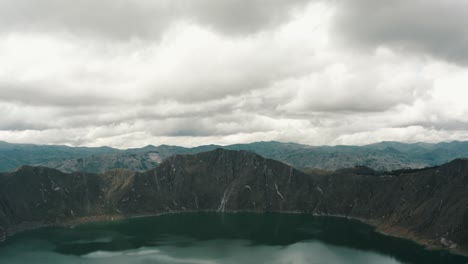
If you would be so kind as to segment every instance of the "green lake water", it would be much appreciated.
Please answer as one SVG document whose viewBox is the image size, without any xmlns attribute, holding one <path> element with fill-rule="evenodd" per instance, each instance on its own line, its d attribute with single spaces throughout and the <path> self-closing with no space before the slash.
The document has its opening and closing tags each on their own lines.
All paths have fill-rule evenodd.
<svg viewBox="0 0 468 264">
<path fill-rule="evenodd" d="M 372 263 L 379 264 L 414 263 L 422 264 L 439 263 L 449 264 L 454 263 L 468 264 L 468 259 L 442 251 L 430 251 L 410 241 L 386 236 L 376 233 L 373 227 L 349 219 L 292 214 L 210 213 L 189 213 L 158 216 L 82 225 L 74 228 L 48 228 L 22 233 L 0 244 L 0 264 L 28 264 L 33 263 L 108 264 L 195 263 L 203 264 L 226 263 L 290 263 L 339 264 L 343 263 L 360 264 Z"/>
</svg>

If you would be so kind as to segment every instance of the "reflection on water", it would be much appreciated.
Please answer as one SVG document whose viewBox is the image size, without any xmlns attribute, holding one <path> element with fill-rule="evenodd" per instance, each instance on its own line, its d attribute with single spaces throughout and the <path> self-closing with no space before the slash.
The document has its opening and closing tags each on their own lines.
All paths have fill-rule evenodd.
<svg viewBox="0 0 468 264">
<path fill-rule="evenodd" d="M 376 233 L 372 227 L 352 220 L 328 217 L 318 217 L 294 214 L 250 214 L 246 213 L 228 214 L 206 213 L 191 213 L 132 219 L 120 221 L 90 224 L 71 229 L 61 228 L 49 228 L 21 234 L 9 240 L 0 247 L 0 263 L 18 264 L 23 263 L 76 263 L 84 264 L 157 263 L 198 263 L 202 264 L 221 263 L 354 263 L 376 263 L 380 264 L 393 263 L 459 263 L 464 264 L 468 263 L 466 258 L 449 254 L 443 251 L 429 251 L 409 241 L 388 237 Z"/>
</svg>

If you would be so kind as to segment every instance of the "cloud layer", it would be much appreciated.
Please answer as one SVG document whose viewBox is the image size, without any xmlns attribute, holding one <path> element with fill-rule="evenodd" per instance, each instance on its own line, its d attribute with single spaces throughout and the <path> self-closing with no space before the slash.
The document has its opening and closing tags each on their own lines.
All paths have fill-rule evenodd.
<svg viewBox="0 0 468 264">
<path fill-rule="evenodd" d="M 74 1 L 70 0 L 43 0 L 39 1 L 25 0 L 10 1 L 6 0 L 0 0 L 0 29 L 7 32 L 12 30 L 40 32 L 49 33 L 55 31 L 68 32 L 79 35 L 86 35 L 99 38 L 111 38 L 125 40 L 132 38 L 158 38 L 173 23 L 183 21 L 190 23 L 196 23 L 227 35 L 239 35 L 250 34 L 279 25 L 288 19 L 293 9 L 303 7 L 308 0 L 253 0 L 246 2 L 234 0 L 194 0 L 186 2 L 177 2 L 169 0 L 150 1 L 146 0 L 103 0 L 99 1 L 87 0 Z"/>
<path fill-rule="evenodd" d="M 468 5 L 467 1 L 451 0 L 442 1 L 438 0 L 397 0 L 386 3 L 370 0 L 346 0 L 341 3 L 339 14 L 336 21 L 338 31 L 350 40 L 366 49 L 382 45 L 390 46 L 404 51 L 425 54 L 464 65 L 468 65 L 468 31 L 465 27 L 468 23 Z"/>
<path fill-rule="evenodd" d="M 468 5 L 458 1 L 395 1 L 383 4 L 367 0 L 331 2 L 310 1 L 258 0 L 243 3 L 233 0 L 198 0 L 183 4 L 172 1 L 114 1 L 0 0 L 0 140 L 32 143 L 127 147 L 135 147 L 151 144 L 172 144 L 189 146 L 214 143 L 225 144 L 263 140 L 291 141 L 312 144 L 365 144 L 383 140 L 420 141 L 468 140 L 468 108 L 464 100 L 467 96 L 468 71 L 465 59 L 468 35 L 462 24 L 455 24 L 436 15 L 458 17 L 460 22 L 466 20 Z"/>
</svg>

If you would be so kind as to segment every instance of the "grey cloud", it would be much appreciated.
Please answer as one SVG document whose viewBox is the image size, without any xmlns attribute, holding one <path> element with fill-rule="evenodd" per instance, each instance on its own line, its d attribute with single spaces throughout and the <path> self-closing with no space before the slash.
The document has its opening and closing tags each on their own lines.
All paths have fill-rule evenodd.
<svg viewBox="0 0 468 264">
<path fill-rule="evenodd" d="M 248 1 L 230 0 L 198 0 L 183 3 L 184 6 L 179 9 L 186 11 L 188 16 L 192 15 L 194 19 L 211 26 L 216 29 L 232 34 L 243 34 L 260 31 L 264 28 L 272 27 L 285 21 L 289 16 L 290 9 L 311 1 L 312 0 L 252 0 Z"/>
<path fill-rule="evenodd" d="M 397 17 L 388 14 L 381 1 L 343 0 L 334 19 L 347 44 L 352 42 L 367 50 L 362 52 L 335 44 L 333 32 L 329 32 L 328 21 L 321 32 L 308 29 L 316 12 L 312 5 L 290 23 L 278 26 L 287 20 L 293 9 L 305 4 L 307 0 L 199 0 L 187 1 L 105 0 L 96 1 L 46 0 L 0 0 L 0 43 L 7 43 L 1 48 L 0 79 L 0 140 L 22 142 L 128 146 L 140 146 L 148 144 L 196 144 L 269 140 L 297 141 L 312 144 L 330 144 L 343 137 L 343 142 L 356 143 L 395 138 L 404 140 L 424 133 L 429 138 L 432 130 L 442 131 L 438 137 L 445 137 L 458 128 L 467 131 L 463 113 L 455 107 L 450 111 L 451 104 L 466 110 L 465 102 L 455 103 L 430 96 L 437 83 L 443 87 L 462 86 L 466 81 L 461 76 L 467 71 L 461 67 L 444 64 L 428 70 L 427 65 L 437 61 L 403 53 L 398 48 L 426 53 L 462 63 L 463 56 L 457 57 L 465 40 L 461 27 L 437 18 L 428 22 L 429 10 L 436 11 L 435 2 L 430 0 L 421 12 L 427 14 L 419 20 L 415 18 L 417 2 L 397 0 L 387 4 Z M 171 23 L 181 20 L 189 21 L 167 32 L 163 41 L 121 41 L 132 37 L 158 38 Z M 464 10 L 461 5 L 456 11 L 440 10 L 459 16 Z M 460 89 L 443 92 L 460 98 Z M 454 42 L 438 41 L 441 35 L 452 38 Z M 245 36 L 276 26 L 276 29 L 260 34 Z M 367 51 L 381 44 L 393 47 Z M 449 45 L 453 45 L 452 54 L 442 52 Z M 192 27 L 191 22 L 201 24 L 208 28 Z M 82 38 L 83 33 L 103 38 Z M 449 1 L 438 4 L 445 6 L 457 4 Z M 38 31 L 42 34 L 21 34 L 29 31 Z M 17 29 L 20 34 L 3 35 Z M 74 35 L 62 34 L 55 31 L 67 31 Z M 427 25 L 430 30 L 418 32 Z M 444 73 L 457 70 L 458 74 Z"/>
<path fill-rule="evenodd" d="M 40 1 L 28 0 L 8 1 L 10 0 L 0 0 L 0 29 L 3 31 L 62 31 L 82 34 L 82 33 L 115 38 L 128 38 L 134 36 L 149 36 L 153 34 L 158 34 L 167 24 L 170 17 L 169 12 L 164 12 L 164 8 L 154 8 L 143 5 L 146 1 L 104 0 L 100 1 L 86 0 L 75 1 L 69 0 L 44 0 Z"/>
<path fill-rule="evenodd" d="M 288 84 L 288 86 L 297 86 L 301 87 L 294 98 L 278 106 L 278 110 L 295 114 L 323 113 L 357 114 L 369 112 L 385 112 L 400 106 L 406 106 L 414 104 L 417 100 L 429 98 L 433 83 L 426 80 L 413 77 L 396 81 L 391 79 L 387 76 L 383 76 L 379 71 L 358 69 L 351 72 L 354 77 L 338 81 L 339 76 L 331 76 L 324 73 L 313 76 L 316 78 L 305 78 L 299 79 Z M 395 76 L 400 73 L 394 71 Z"/>
<path fill-rule="evenodd" d="M 427 54 L 453 62 L 464 65 L 468 64 L 468 31 L 466 27 L 468 23 L 468 2 L 456 0 L 402 0 L 386 1 L 364 0 L 344 0 L 339 7 L 336 16 L 336 26 L 339 34 L 345 37 L 345 44 L 354 43 L 366 48 L 386 45 L 412 52 L 416 51 Z"/>
<path fill-rule="evenodd" d="M 120 100 L 107 96 L 102 96 L 94 94 L 81 93 L 79 90 L 65 86 L 58 83 L 42 83 L 38 82 L 34 83 L 23 83 L 15 81 L 4 81 L 0 80 L 0 102 L 14 102 L 25 105 L 40 106 L 76 107 L 81 106 L 108 105 Z M 50 87 L 54 87 L 55 92 L 51 91 Z"/>
<path fill-rule="evenodd" d="M 137 129 L 145 128 L 151 135 L 156 136 L 179 137 L 198 137 L 221 136 L 227 136 L 239 133 L 250 133 L 270 131 L 274 129 L 274 125 L 269 118 L 249 112 L 232 112 L 217 113 L 213 112 L 212 115 L 184 117 L 169 117 L 165 119 L 161 119 L 145 120 L 137 119 L 129 122 Z"/>
<path fill-rule="evenodd" d="M 468 121 L 450 119 L 446 118 L 448 119 L 443 118 L 442 120 L 432 121 L 423 121 L 417 122 L 405 123 L 405 126 L 420 126 L 429 129 L 441 130 L 452 131 L 467 131 L 468 129 Z"/>
<path fill-rule="evenodd" d="M 21 120 L 17 119 L 13 120 L 2 120 L 2 122 L 0 122 L 0 131 L 5 130 L 17 131 L 32 130 L 44 130 L 49 128 L 51 127 L 46 124 L 36 123 L 34 121 L 26 119 Z"/>
<path fill-rule="evenodd" d="M 66 126 L 64 127 L 77 128 L 91 126 L 109 126 L 117 124 L 132 124 L 140 122 L 147 123 L 157 123 L 158 125 L 152 130 L 157 132 L 166 131 L 171 127 L 173 128 L 169 134 L 177 134 L 176 129 L 187 130 L 184 127 L 190 126 L 195 131 L 199 131 L 193 134 L 203 134 L 199 121 L 209 116 L 211 120 L 220 115 L 226 115 L 232 113 L 232 107 L 229 103 L 213 104 L 209 102 L 204 102 L 203 106 L 199 104 L 193 105 L 176 103 L 169 105 L 162 103 L 156 103 L 152 106 L 119 105 L 113 106 L 100 106 L 76 108 L 61 108 L 58 114 L 58 118 L 64 122 L 55 122 L 55 127 Z M 166 107 L 170 107 L 170 111 L 161 112 Z M 125 112 L 120 110 L 125 108 Z"/>
<path fill-rule="evenodd" d="M 184 1 L 158 0 L 154 1 L 136 0 L 82 0 L 78 1 L 70 0 L 14 0 L 0 0 L 0 31 L 6 32 L 15 31 L 62 31 L 77 34 L 88 34 L 97 37 L 108 37 L 118 39 L 126 39 L 134 37 L 143 38 L 158 38 L 165 29 L 172 23 L 176 21 L 192 21 L 206 25 L 222 33 L 238 35 L 255 33 L 263 29 L 278 25 L 288 19 L 291 9 L 310 0 L 255 0 L 249 1 L 227 0 L 202 0 Z"/>
</svg>

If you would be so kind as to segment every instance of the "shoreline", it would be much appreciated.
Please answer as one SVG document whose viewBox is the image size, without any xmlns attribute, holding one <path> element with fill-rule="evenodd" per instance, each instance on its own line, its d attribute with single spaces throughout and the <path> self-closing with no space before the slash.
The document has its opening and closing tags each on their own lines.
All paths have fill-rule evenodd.
<svg viewBox="0 0 468 264">
<path fill-rule="evenodd" d="M 111 221 L 116 221 L 135 218 L 154 217 L 171 214 L 194 213 L 226 213 L 230 214 L 237 213 L 247 213 L 264 214 L 268 212 L 249 210 L 225 210 L 222 212 L 215 210 L 187 210 L 183 211 L 172 211 L 160 213 L 148 214 L 140 214 L 128 215 L 120 214 L 108 215 L 86 216 L 73 219 L 68 219 L 63 222 L 46 223 L 42 222 L 25 222 L 11 228 L 6 228 L 0 236 L 0 244 L 20 233 L 43 228 L 56 227 L 69 228 L 73 228 L 80 225 Z M 373 227 L 377 233 L 387 236 L 411 241 L 423 247 L 427 250 L 437 250 L 446 251 L 452 254 L 468 257 L 468 250 L 461 248 L 455 244 L 455 246 L 445 245 L 441 242 L 437 243 L 434 239 L 422 238 L 410 231 L 404 228 L 386 223 L 379 220 L 365 219 L 357 217 L 335 214 L 314 214 L 297 211 L 284 211 L 282 212 L 269 212 L 267 213 L 290 214 L 301 214 L 319 217 L 329 217 L 344 218 L 361 222 Z"/>
</svg>

